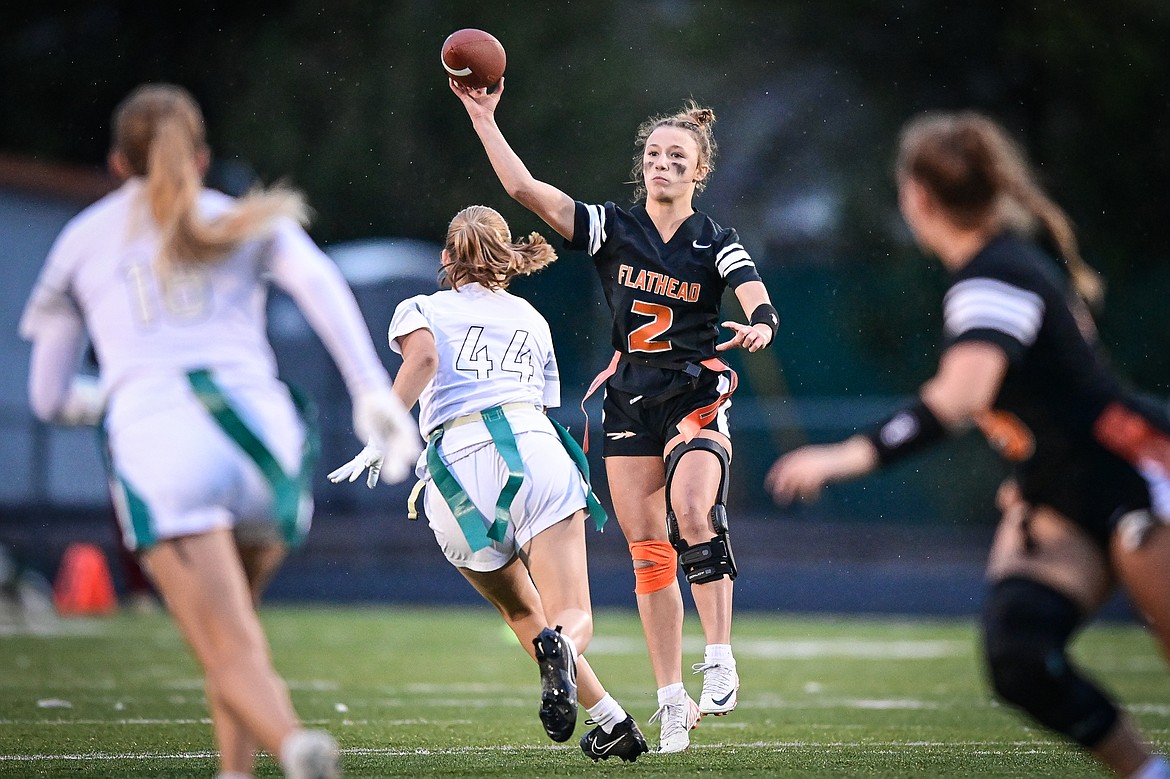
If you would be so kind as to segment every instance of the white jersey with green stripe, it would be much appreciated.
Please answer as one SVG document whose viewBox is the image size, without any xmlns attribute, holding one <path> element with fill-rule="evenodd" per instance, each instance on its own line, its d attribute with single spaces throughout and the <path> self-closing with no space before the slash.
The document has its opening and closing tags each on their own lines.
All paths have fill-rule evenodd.
<svg viewBox="0 0 1170 779">
<path fill-rule="evenodd" d="M 459 288 L 410 298 L 397 306 L 388 331 L 391 348 L 401 353 L 397 339 L 417 330 L 426 328 L 433 335 L 438 353 L 438 372 L 420 396 L 420 429 L 424 436 L 446 422 L 495 406 L 511 403 L 529 404 L 535 408 L 555 407 L 560 405 L 560 383 L 550 330 L 546 320 L 530 303 L 503 290 L 490 290 L 473 282 Z M 454 428 L 444 443 L 445 449 L 491 439 L 482 423 Z M 552 429 L 540 414 L 507 415 L 515 433 L 530 429 Z"/>
<path fill-rule="evenodd" d="M 338 366 L 351 393 L 389 383 L 352 294 L 335 265 L 292 220 L 280 220 L 266 239 L 246 242 L 219 261 L 199 265 L 177 264 L 165 273 L 158 272 L 159 231 L 150 215 L 144 180 L 134 177 L 72 219 L 55 241 L 21 318 L 21 335 L 31 341 L 47 328 L 68 327 L 89 332 L 110 402 L 108 424 L 113 430 L 145 414 L 165 412 L 175 400 L 175 393 L 187 394 L 186 372 L 197 369 L 210 369 L 224 386 L 272 386 L 277 378 L 275 360 L 267 339 L 265 304 L 269 281 L 289 293 L 311 323 Z M 209 219 L 231 207 L 232 198 L 207 188 L 199 196 L 200 213 Z M 60 365 L 62 374 L 60 383 L 71 379 L 73 365 Z"/>
</svg>

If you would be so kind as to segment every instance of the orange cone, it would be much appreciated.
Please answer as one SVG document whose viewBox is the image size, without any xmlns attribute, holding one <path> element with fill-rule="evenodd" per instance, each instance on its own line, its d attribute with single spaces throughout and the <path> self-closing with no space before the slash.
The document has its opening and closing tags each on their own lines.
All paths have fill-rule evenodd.
<svg viewBox="0 0 1170 779">
<path fill-rule="evenodd" d="M 93 544 L 75 543 L 66 548 L 54 587 L 54 604 L 61 615 L 78 615 L 109 614 L 117 610 L 117 601 L 106 557 L 99 547 Z"/>
</svg>

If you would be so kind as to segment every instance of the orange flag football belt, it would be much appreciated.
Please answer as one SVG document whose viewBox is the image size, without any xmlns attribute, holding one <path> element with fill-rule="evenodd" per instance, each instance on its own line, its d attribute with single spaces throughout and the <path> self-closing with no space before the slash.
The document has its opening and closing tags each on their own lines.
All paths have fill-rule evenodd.
<svg viewBox="0 0 1170 779">
<path fill-rule="evenodd" d="M 701 361 L 698 365 L 689 362 L 684 366 L 670 366 L 684 371 L 697 378 L 702 367 L 715 372 L 729 374 L 729 383 L 727 391 L 720 394 L 713 402 L 693 411 L 676 425 L 685 442 L 690 441 L 699 431 L 713 420 L 721 407 L 728 401 L 738 386 L 738 377 L 735 371 L 725 362 L 716 356 Z M 616 373 L 619 363 L 623 361 L 635 362 L 654 366 L 653 362 L 616 351 L 610 362 L 592 381 L 581 402 L 581 409 L 585 419 L 585 428 L 582 447 L 584 452 L 589 452 L 589 417 L 584 404 L 606 380 Z M 664 401 L 675 393 L 669 393 L 653 400 Z"/>
</svg>

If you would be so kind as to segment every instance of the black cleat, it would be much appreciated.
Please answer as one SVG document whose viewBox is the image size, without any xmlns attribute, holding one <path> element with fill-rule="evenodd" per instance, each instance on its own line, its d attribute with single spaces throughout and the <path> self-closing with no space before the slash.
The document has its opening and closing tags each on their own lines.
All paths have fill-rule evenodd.
<svg viewBox="0 0 1170 779">
<path fill-rule="evenodd" d="M 645 738 L 630 715 L 626 719 L 614 726 L 612 733 L 606 733 L 601 726 L 597 726 L 582 737 L 580 744 L 585 755 L 594 761 L 603 760 L 615 756 L 626 762 L 634 762 L 638 756 L 649 751 Z"/>
<path fill-rule="evenodd" d="M 578 707 L 575 659 L 560 635 L 559 627 L 555 630 L 545 628 L 533 641 L 541 673 L 542 701 L 539 715 L 548 737 L 557 742 L 567 741 L 572 735 L 575 728 Z"/>
</svg>

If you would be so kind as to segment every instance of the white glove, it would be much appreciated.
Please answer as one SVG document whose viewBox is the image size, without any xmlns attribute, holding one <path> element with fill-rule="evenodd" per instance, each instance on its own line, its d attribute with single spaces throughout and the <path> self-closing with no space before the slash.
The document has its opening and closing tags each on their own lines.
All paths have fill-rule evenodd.
<svg viewBox="0 0 1170 779">
<path fill-rule="evenodd" d="M 354 458 L 339 468 L 328 474 L 328 479 L 335 484 L 344 481 L 354 482 L 368 468 L 369 470 L 366 481 L 368 488 L 372 489 L 378 481 L 384 458 L 382 451 L 371 443 L 364 447 Z"/>
<path fill-rule="evenodd" d="M 379 457 L 384 482 L 397 483 L 407 479 L 424 446 L 416 424 L 401 400 L 387 387 L 363 393 L 354 398 L 353 409 L 354 428 L 360 438 L 367 441 L 366 450 L 373 450 Z"/>
<path fill-rule="evenodd" d="M 64 403 L 54 419 L 57 424 L 75 426 L 95 426 L 103 419 L 107 399 L 97 377 L 79 374 L 73 378 Z"/>
</svg>

